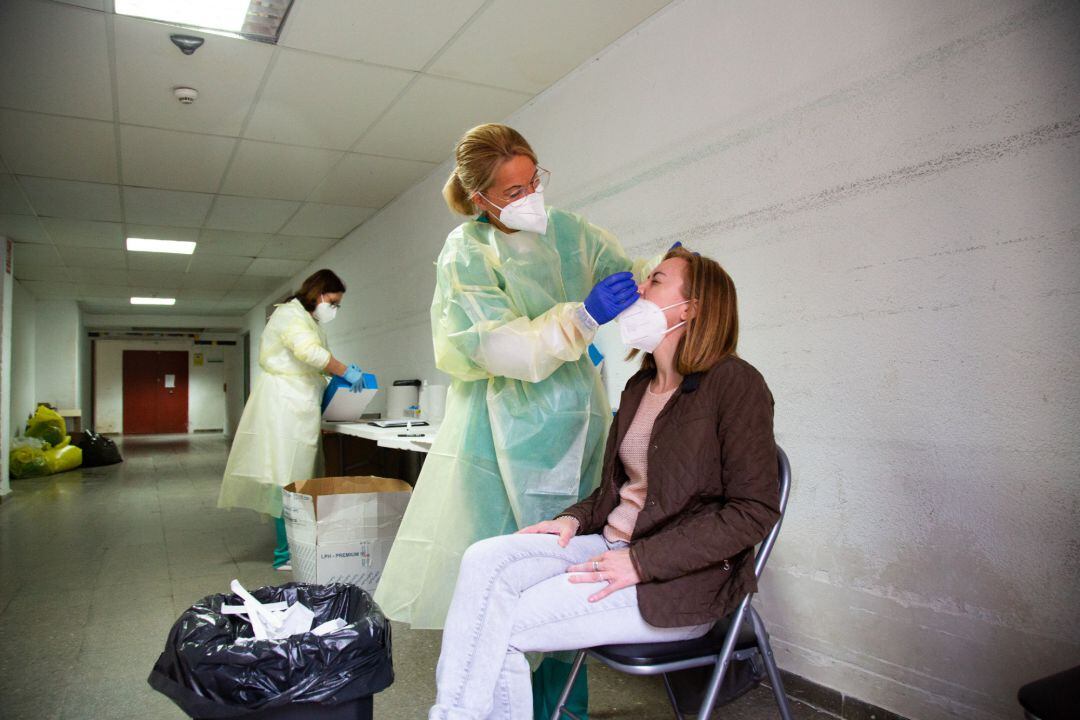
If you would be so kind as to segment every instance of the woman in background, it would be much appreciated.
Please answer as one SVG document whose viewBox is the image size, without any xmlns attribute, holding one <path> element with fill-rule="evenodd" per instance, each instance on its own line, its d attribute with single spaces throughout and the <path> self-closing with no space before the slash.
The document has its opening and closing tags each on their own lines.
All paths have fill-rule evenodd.
<svg viewBox="0 0 1080 720">
<path fill-rule="evenodd" d="M 322 471 L 321 434 L 321 402 L 328 374 L 342 377 L 358 392 L 362 378 L 361 369 L 354 365 L 346 366 L 330 354 L 322 326 L 334 319 L 346 289 L 340 278 L 332 270 L 322 269 L 308 277 L 293 297 L 278 305 L 268 321 L 260 340 L 259 365 L 262 370 L 247 401 L 229 454 L 218 502 L 219 507 L 245 507 L 275 518 L 276 539 L 273 566 L 280 570 L 291 570 L 290 557 L 282 513 L 281 488 L 292 482 L 318 476 Z"/>
</svg>

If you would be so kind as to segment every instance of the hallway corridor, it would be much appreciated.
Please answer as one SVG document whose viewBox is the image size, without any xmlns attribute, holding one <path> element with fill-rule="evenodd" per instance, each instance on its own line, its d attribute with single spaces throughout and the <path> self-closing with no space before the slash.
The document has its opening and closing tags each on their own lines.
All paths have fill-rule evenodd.
<svg viewBox="0 0 1080 720">
<path fill-rule="evenodd" d="M 0 502 L 0 716 L 6 720 L 99 719 L 132 720 L 181 719 L 185 714 L 147 685 L 146 679 L 175 618 L 194 601 L 210 593 L 226 592 L 233 577 L 249 588 L 291 581 L 291 575 L 270 569 L 273 527 L 253 512 L 218 510 L 215 505 L 228 447 L 219 435 L 135 436 L 118 441 L 126 462 L 115 466 L 77 470 L 48 478 L 12 481 L 13 493 Z M 438 631 L 411 631 L 394 624 L 395 685 L 376 696 L 375 715 L 379 720 L 423 718 L 434 696 L 434 669 L 440 645 Z M 622 676 L 592 665 L 590 681 L 594 719 L 645 720 L 672 717 L 659 682 Z M 772 718 L 778 715 L 768 689 L 760 688 L 717 713 L 720 718 Z M 793 706 L 799 720 L 830 717 L 799 702 Z"/>
</svg>

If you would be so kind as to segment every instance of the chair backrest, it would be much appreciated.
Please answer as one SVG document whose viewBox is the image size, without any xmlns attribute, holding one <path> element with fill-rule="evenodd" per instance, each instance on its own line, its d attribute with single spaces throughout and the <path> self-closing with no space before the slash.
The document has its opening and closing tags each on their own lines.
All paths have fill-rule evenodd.
<svg viewBox="0 0 1080 720">
<path fill-rule="evenodd" d="M 760 545 L 755 558 L 754 573 L 759 580 L 780 530 L 789 496 L 791 483 L 791 471 L 788 457 L 781 447 L 777 445 L 779 495 L 779 507 L 780 515 L 773 527 Z"/>
</svg>

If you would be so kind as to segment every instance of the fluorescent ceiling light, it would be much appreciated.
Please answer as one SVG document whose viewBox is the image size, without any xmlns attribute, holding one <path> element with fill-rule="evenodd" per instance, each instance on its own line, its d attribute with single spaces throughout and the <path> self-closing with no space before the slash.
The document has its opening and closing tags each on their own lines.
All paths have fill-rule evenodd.
<svg viewBox="0 0 1080 720">
<path fill-rule="evenodd" d="M 208 30 L 230 33 L 265 42 L 276 43 L 282 25 L 293 0 L 115 0 L 115 13 Z"/>
<path fill-rule="evenodd" d="M 133 305 L 166 305 L 170 306 L 175 304 L 175 298 L 164 298 L 142 297 L 131 297 L 129 302 Z"/>
<path fill-rule="evenodd" d="M 127 251 L 149 252 L 179 254 L 185 254 L 189 255 L 193 253 L 196 246 L 196 242 L 190 241 L 179 241 L 152 239 L 129 237 L 126 241 Z"/>
</svg>

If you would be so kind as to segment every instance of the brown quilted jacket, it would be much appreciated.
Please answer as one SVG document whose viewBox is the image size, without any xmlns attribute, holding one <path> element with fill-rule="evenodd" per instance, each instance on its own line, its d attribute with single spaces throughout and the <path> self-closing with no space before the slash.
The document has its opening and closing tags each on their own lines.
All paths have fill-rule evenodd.
<svg viewBox="0 0 1080 720">
<path fill-rule="evenodd" d="M 753 546 L 763 539 L 779 517 L 776 447 L 773 432 L 773 398 L 760 372 L 738 357 L 729 357 L 708 371 L 687 376 L 655 420 L 649 449 L 647 496 L 631 537 L 630 553 L 642 582 L 636 586 L 640 611 L 647 622 L 657 627 L 677 627 L 709 622 L 731 613 L 745 592 L 756 589 L 753 567 Z M 617 452 L 654 372 L 641 370 L 628 381 L 608 439 L 601 482 L 594 494 L 558 515 L 570 515 L 580 522 L 578 534 L 601 533 L 608 515 L 619 503 L 618 487 L 629 480 Z"/>
</svg>

